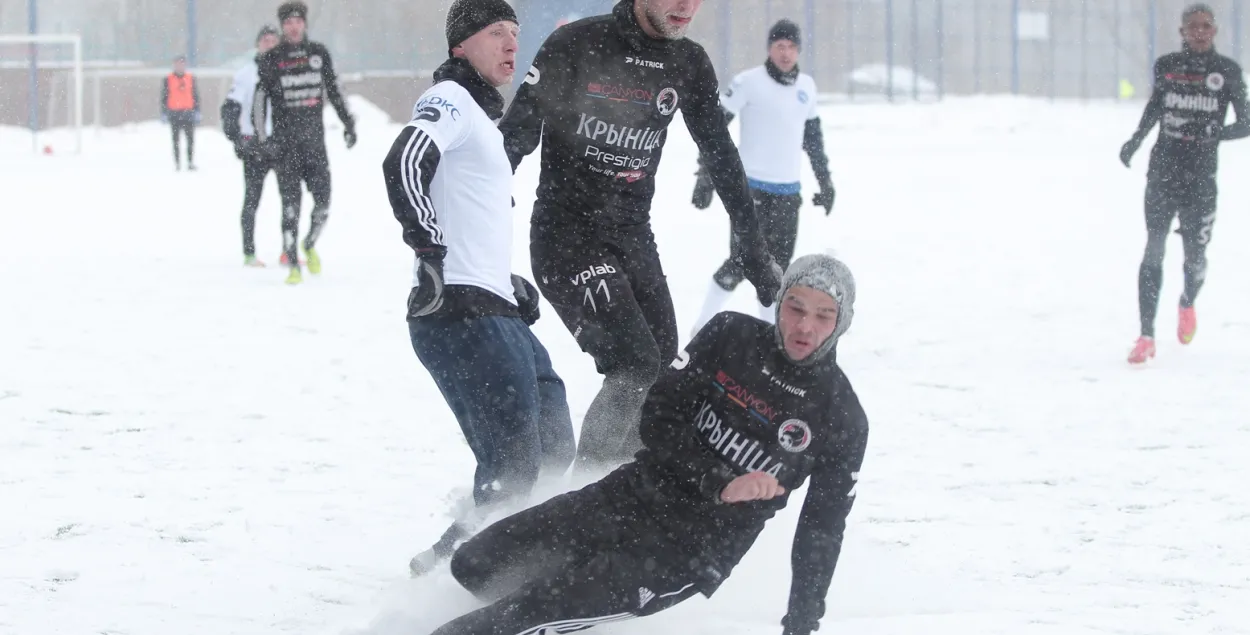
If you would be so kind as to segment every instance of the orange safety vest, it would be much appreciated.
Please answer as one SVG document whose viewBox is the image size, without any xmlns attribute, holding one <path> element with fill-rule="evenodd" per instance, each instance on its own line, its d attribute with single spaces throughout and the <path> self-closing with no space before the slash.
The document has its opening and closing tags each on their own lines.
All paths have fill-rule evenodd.
<svg viewBox="0 0 1250 635">
<path fill-rule="evenodd" d="M 187 72 L 181 77 L 171 72 L 166 78 L 168 93 L 166 108 L 171 111 L 189 111 L 195 108 L 194 96 L 194 77 Z"/>
</svg>

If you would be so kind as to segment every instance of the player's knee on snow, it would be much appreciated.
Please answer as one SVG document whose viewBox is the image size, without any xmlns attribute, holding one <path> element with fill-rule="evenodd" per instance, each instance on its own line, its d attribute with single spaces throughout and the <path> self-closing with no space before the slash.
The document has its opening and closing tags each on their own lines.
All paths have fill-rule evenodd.
<svg viewBox="0 0 1250 635">
<path fill-rule="evenodd" d="M 464 588 L 481 599 L 489 588 L 495 564 L 494 560 L 477 548 L 472 540 L 461 546 L 454 554 L 450 562 L 450 572 L 457 582 Z"/>
<path fill-rule="evenodd" d="M 480 534 L 457 548 L 450 562 L 450 572 L 460 585 L 480 600 L 494 602 L 514 592 L 530 580 L 550 575 L 566 562 L 560 555 L 543 549 L 525 550 L 521 553 L 502 553 L 499 545 Z"/>
</svg>

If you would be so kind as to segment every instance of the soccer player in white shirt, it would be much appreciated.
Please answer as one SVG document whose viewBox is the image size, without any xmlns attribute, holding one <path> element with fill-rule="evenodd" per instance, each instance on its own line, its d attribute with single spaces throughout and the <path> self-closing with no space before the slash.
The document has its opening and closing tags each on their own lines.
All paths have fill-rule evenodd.
<svg viewBox="0 0 1250 635">
<path fill-rule="evenodd" d="M 812 77 L 799 72 L 797 61 L 801 45 L 800 29 L 794 22 L 783 19 L 771 28 L 768 37 L 769 50 L 767 63 L 738 74 L 722 96 L 721 104 L 728 118 L 738 118 L 741 122 L 739 149 L 758 216 L 771 255 L 782 268 L 788 267 L 794 252 L 802 197 L 800 193 L 801 150 L 807 153 L 821 190 L 813 198 L 813 204 L 825 208 L 827 216 L 832 210 L 835 192 L 829 170 L 817 104 L 816 86 Z M 739 247 L 731 237 L 730 256 L 714 275 L 702 310 L 691 332 L 696 332 L 721 309 L 745 275 L 733 257 Z M 697 208 L 704 209 L 711 204 L 713 189 L 710 176 L 700 167 L 692 201 Z M 760 305 L 759 317 L 772 322 L 774 309 Z"/>
<path fill-rule="evenodd" d="M 515 71 L 518 25 L 515 12 L 505 0 L 457 0 L 449 10 L 446 28 L 450 57 L 434 74 L 435 84 L 417 101 L 411 122 L 403 129 L 382 166 L 392 207 L 403 229 L 403 241 L 415 250 L 414 283 L 409 297 L 407 316 L 412 346 L 454 414 L 477 461 L 473 493 L 474 511 L 459 515 L 436 545 L 411 559 L 412 574 L 421 575 L 452 553 L 456 543 L 472 534 L 475 523 L 496 510 L 524 502 L 540 474 L 561 475 L 573 460 L 575 445 L 564 385 L 553 369 L 548 352 L 528 328 L 538 317 L 538 292 L 527 280 L 511 274 L 514 213 L 511 196 L 512 168 L 496 123 L 503 115 L 504 99 L 496 88 L 510 82 Z"/>
<path fill-rule="evenodd" d="M 254 239 L 256 215 L 266 177 L 275 166 L 273 159 L 258 151 L 255 129 L 251 121 L 253 101 L 259 77 L 257 61 L 253 59 L 237 71 L 233 79 L 232 88 L 221 108 L 221 118 L 225 136 L 233 143 L 236 156 L 243 161 L 245 194 L 241 218 L 243 237 L 244 265 L 252 267 L 265 267 L 264 263 L 256 257 Z M 258 56 L 265 54 L 279 43 L 279 32 L 275 27 L 265 25 L 258 34 L 256 44 Z M 266 118 L 266 132 L 272 134 L 272 118 Z"/>
</svg>

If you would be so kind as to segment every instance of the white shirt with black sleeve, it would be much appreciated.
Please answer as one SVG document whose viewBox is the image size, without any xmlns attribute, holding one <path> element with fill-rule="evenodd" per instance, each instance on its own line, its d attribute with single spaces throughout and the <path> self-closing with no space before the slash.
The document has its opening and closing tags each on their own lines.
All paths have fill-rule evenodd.
<svg viewBox="0 0 1250 635">
<path fill-rule="evenodd" d="M 799 192 L 802 153 L 805 149 L 805 135 L 808 121 L 818 121 L 816 84 L 810 75 L 799 73 L 793 84 L 785 85 L 772 78 L 764 65 L 738 73 L 721 97 L 721 106 L 741 121 L 739 152 L 751 188 L 778 194 L 794 194 Z"/>
<path fill-rule="evenodd" d="M 513 215 L 511 192 L 512 170 L 499 129 L 466 89 L 454 81 L 445 80 L 429 88 L 416 103 L 411 121 L 404 128 L 383 165 L 392 207 L 404 230 L 404 241 L 416 251 L 413 285 L 417 284 L 419 263 L 423 255 L 444 254 L 444 282 L 449 294 L 456 290 L 482 298 L 478 288 L 508 303 L 512 309 L 516 306 L 511 278 Z"/>
</svg>

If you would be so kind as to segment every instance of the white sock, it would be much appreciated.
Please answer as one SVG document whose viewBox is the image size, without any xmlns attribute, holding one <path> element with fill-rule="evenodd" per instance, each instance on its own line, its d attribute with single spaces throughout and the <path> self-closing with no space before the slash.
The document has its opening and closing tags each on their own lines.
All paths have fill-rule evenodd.
<svg viewBox="0 0 1250 635">
<path fill-rule="evenodd" d="M 759 311 L 759 318 L 762 320 L 772 325 L 775 321 L 775 312 L 776 304 L 766 307 L 758 303 L 757 307 Z"/>
<path fill-rule="evenodd" d="M 728 291 L 723 288 L 714 280 L 710 282 L 703 306 L 698 318 L 691 332 L 691 338 L 718 313 L 719 313 L 732 295 L 733 291 Z"/>
</svg>

